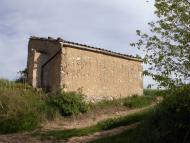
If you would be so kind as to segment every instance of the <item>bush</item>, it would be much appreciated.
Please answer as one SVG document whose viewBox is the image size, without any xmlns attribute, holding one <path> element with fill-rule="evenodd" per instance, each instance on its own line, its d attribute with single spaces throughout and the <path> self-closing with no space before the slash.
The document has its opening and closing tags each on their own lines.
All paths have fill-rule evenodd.
<svg viewBox="0 0 190 143">
<path fill-rule="evenodd" d="M 136 129 L 134 129 L 134 134 L 129 135 L 125 138 L 129 138 L 134 143 L 140 142 L 144 143 L 148 142 L 155 143 L 166 143 L 170 142 L 175 143 L 189 143 L 190 141 L 190 86 L 188 85 L 184 85 L 186 86 L 176 88 L 176 89 L 169 90 L 165 92 L 165 96 L 167 94 L 162 102 L 156 107 L 155 111 L 150 114 L 149 118 L 148 118 Z"/>
<path fill-rule="evenodd" d="M 59 111 L 62 115 L 66 116 L 85 112 L 87 111 L 88 107 L 84 102 L 83 100 L 83 96 L 73 92 L 69 93 L 59 92 L 55 93 L 51 93 L 50 92 L 51 96 L 47 96 L 42 92 L 37 91 L 30 86 L 19 83 L 16 83 L 12 81 L 4 80 L 0 80 L 0 133 L 12 133 L 21 131 L 25 131 L 34 129 L 40 125 L 41 121 L 45 120 L 46 119 L 51 119 L 52 120 L 57 115 L 57 111 Z"/>
<path fill-rule="evenodd" d="M 138 142 L 145 143 L 189 143 L 190 141 L 190 85 L 184 85 L 186 86 L 176 88 L 171 90 L 165 91 L 165 95 L 167 94 L 164 99 L 153 111 L 148 113 L 149 115 L 144 118 L 144 122 L 143 120 L 140 125 L 135 128 L 125 131 L 123 133 L 113 136 L 94 141 L 94 143 L 105 142 L 105 143 L 112 142 L 114 143 L 121 142 L 140 143 Z M 109 122 L 108 126 L 112 125 L 112 122 Z"/>
<path fill-rule="evenodd" d="M 74 115 L 75 114 L 87 112 L 88 108 L 87 104 L 85 104 L 83 97 L 83 95 L 73 92 L 65 93 L 67 92 L 58 92 L 54 93 L 53 92 L 50 96 L 49 94 L 49 99 L 48 101 L 49 105 L 53 107 L 58 109 L 61 115 L 66 116 Z"/>
<path fill-rule="evenodd" d="M 156 142 L 169 142 L 178 143 L 182 142 L 187 143 L 185 142 L 190 142 L 190 86 L 186 84 L 186 86 L 181 87 L 171 90 L 168 96 L 166 96 L 165 100 L 159 105 L 155 113 L 151 117 L 146 124 L 150 125 L 150 130 L 152 129 L 152 139 L 156 140 Z"/>
</svg>

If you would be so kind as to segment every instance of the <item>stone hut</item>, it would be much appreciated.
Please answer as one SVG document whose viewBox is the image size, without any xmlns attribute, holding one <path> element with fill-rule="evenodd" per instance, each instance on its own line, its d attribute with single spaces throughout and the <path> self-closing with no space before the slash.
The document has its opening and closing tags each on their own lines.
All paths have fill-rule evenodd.
<svg viewBox="0 0 190 143">
<path fill-rule="evenodd" d="M 120 98 L 136 94 L 141 95 L 143 94 L 143 77 L 142 73 L 143 69 L 143 61 L 140 59 L 135 57 L 114 52 L 106 50 L 64 40 L 60 38 L 54 39 L 50 37 L 47 38 L 31 37 L 29 41 L 28 48 L 28 54 L 27 69 L 28 73 L 27 78 L 27 82 L 31 85 L 36 88 L 42 88 L 49 91 L 61 89 L 64 89 L 65 92 L 72 91 L 79 92 L 87 96 L 87 98 L 94 100 L 94 99 L 113 98 Z"/>
</svg>

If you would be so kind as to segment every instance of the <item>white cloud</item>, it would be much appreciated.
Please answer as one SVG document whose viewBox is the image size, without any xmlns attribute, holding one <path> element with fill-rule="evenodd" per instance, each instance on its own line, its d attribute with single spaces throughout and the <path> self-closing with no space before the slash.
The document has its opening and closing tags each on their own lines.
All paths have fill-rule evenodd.
<svg viewBox="0 0 190 143">
<path fill-rule="evenodd" d="M 130 48 L 128 43 L 135 41 L 137 38 L 135 32 L 136 29 L 141 29 L 145 31 L 148 29 L 147 22 L 154 20 L 154 13 L 153 0 L 146 4 L 146 0 L 95 0 L 1 0 L 0 9 L 0 65 L 4 65 L 0 69 L 0 77 L 4 77 L 10 79 L 14 79 L 17 71 L 25 68 L 26 64 L 28 38 L 32 35 L 45 37 L 50 36 L 55 37 L 63 37 L 64 39 L 96 46 L 124 53 L 132 54 L 136 55 L 136 50 Z"/>
</svg>

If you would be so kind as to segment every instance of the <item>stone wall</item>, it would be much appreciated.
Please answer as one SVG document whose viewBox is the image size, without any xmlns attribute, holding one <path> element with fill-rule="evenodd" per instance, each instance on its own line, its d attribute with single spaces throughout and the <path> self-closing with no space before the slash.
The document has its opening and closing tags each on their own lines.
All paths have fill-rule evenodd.
<svg viewBox="0 0 190 143">
<path fill-rule="evenodd" d="M 45 87 L 46 88 L 50 88 L 56 89 L 60 88 L 60 70 L 61 56 L 61 52 L 48 64 L 44 68 L 43 73 L 42 70 L 42 65 L 45 63 L 61 49 L 61 44 L 58 42 L 50 41 L 46 40 L 34 39 L 30 39 L 28 47 L 28 56 L 27 67 L 28 75 L 27 79 L 28 83 L 34 87 L 39 87 L 40 89 L 43 83 Z M 42 78 L 44 79 L 42 82 Z"/>
<path fill-rule="evenodd" d="M 57 90 L 61 88 L 60 85 L 61 79 L 60 75 L 61 67 L 61 52 L 59 53 L 50 61 L 49 62 L 44 68 L 43 71 L 44 71 L 43 74 L 43 86 L 44 84 L 43 88 L 47 91 L 53 91 Z"/>
<path fill-rule="evenodd" d="M 81 48 L 77 47 L 77 44 L 73 44 L 66 42 L 62 41 L 39 38 L 35 39 L 30 39 L 28 47 L 28 60 L 27 64 L 28 74 L 28 83 L 35 87 L 41 88 L 42 87 L 49 90 L 56 90 L 62 88 L 66 91 L 76 91 L 81 93 L 87 96 L 86 100 L 95 101 L 106 99 L 121 98 L 136 94 L 141 95 L 143 94 L 143 79 L 142 74 L 143 68 L 142 61 L 132 58 L 126 59 L 125 56 L 110 55 L 109 53 L 94 50 L 85 47 Z M 48 62 L 48 64 L 44 64 Z"/>
<path fill-rule="evenodd" d="M 62 70 L 61 75 L 62 79 L 61 83 L 63 88 L 64 86 L 65 91 L 77 91 L 82 93 L 87 96 L 88 100 L 96 100 L 104 98 L 109 99 L 113 98 L 117 98 L 129 96 L 134 94 L 143 95 L 143 83 L 142 70 L 143 72 L 142 62 L 139 61 L 129 60 L 91 51 L 79 49 L 72 47 L 67 47 L 62 48 L 62 64 L 61 62 Z"/>
</svg>

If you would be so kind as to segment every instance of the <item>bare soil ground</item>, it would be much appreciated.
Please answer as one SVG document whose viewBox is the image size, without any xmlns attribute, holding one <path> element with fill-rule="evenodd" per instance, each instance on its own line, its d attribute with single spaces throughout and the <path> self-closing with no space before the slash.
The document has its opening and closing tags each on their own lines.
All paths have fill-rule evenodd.
<svg viewBox="0 0 190 143">
<path fill-rule="evenodd" d="M 132 124 L 127 126 L 123 126 L 109 130 L 95 133 L 91 135 L 78 137 L 73 137 L 68 140 L 67 143 L 85 143 L 96 140 L 102 138 L 104 138 L 110 136 L 116 135 L 122 133 L 122 132 L 132 128 L 134 128 L 140 123 L 134 123 L 136 124 Z"/>
<path fill-rule="evenodd" d="M 58 140 L 51 138 L 53 139 L 46 140 L 42 140 L 36 139 L 30 136 L 31 135 L 24 134 L 20 134 L 2 135 L 0 137 L 0 143 L 65 143 L 63 142 L 70 143 L 85 143 L 96 140 L 102 138 L 119 134 L 119 133 L 123 133 L 122 132 L 132 128 L 134 128 L 140 123 L 136 123 L 127 126 L 123 126 L 109 130 L 100 132 L 97 132 L 93 134 L 85 136 L 77 137 L 72 137 L 66 141 L 64 140 Z"/>
<path fill-rule="evenodd" d="M 81 128 L 94 125 L 98 123 L 99 121 L 106 120 L 106 119 L 124 116 L 143 111 L 155 105 L 155 104 L 150 105 L 150 106 L 138 109 L 128 109 L 119 107 L 115 107 L 110 109 L 105 109 L 94 112 L 87 113 L 71 117 L 63 118 L 56 119 L 55 121 L 47 122 L 42 125 L 41 131 L 62 130 L 66 129 Z M 64 141 L 58 141 L 54 139 L 44 140 L 43 141 L 39 139 L 35 138 L 30 135 L 30 133 L 20 133 L 16 134 L 0 135 L 0 143 L 47 143 L 66 142 Z M 132 125 L 120 127 L 110 130 L 96 133 L 91 135 L 79 137 L 73 137 L 68 140 L 68 143 L 88 142 L 96 139 L 108 136 L 111 136 L 120 133 L 125 130 L 129 129 L 136 126 L 136 124 L 132 124 Z"/>
<path fill-rule="evenodd" d="M 25 134 L 10 134 L 8 135 L 0 135 L 0 143 L 54 143 L 51 141 L 43 141 L 43 142 L 40 140 L 34 138 L 29 135 Z"/>
<path fill-rule="evenodd" d="M 69 129 L 78 128 L 82 128 L 94 125 L 101 121 L 111 118 L 122 117 L 120 116 L 125 116 L 139 112 L 143 111 L 155 105 L 156 104 L 153 104 L 150 106 L 138 109 L 128 109 L 124 107 L 122 109 L 121 107 L 108 109 L 104 109 L 94 112 L 87 113 L 79 115 L 66 118 L 59 118 L 54 121 L 44 123 L 42 127 L 42 130 L 46 131 L 49 130 L 58 130 Z"/>
</svg>

